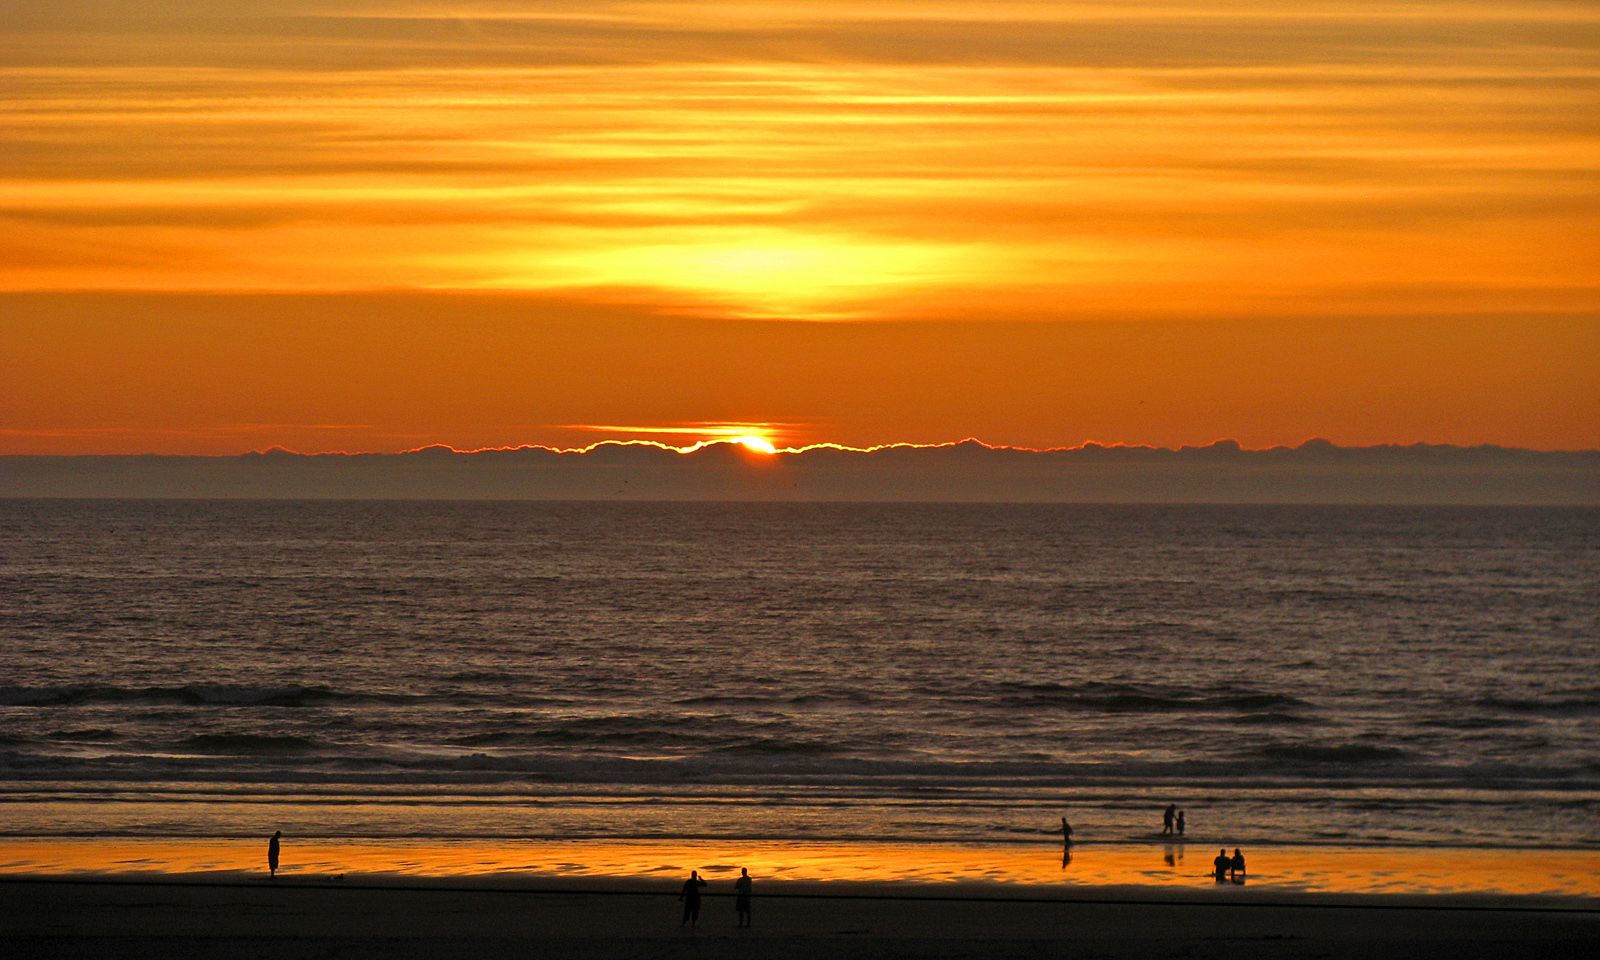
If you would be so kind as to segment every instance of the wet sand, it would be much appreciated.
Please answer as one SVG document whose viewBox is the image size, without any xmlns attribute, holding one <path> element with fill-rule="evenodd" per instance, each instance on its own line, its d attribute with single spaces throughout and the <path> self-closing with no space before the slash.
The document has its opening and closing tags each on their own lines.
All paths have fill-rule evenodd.
<svg viewBox="0 0 1600 960">
<path fill-rule="evenodd" d="M 281 877 L 292 881 L 366 877 L 378 882 L 481 881 L 528 886 L 557 881 L 632 881 L 636 887 L 673 886 L 693 868 L 712 881 L 711 890 L 726 889 L 743 866 L 768 890 L 808 883 L 985 884 L 1012 890 L 1050 889 L 1055 897 L 1120 887 L 1209 899 L 1251 897 L 1279 893 L 1530 896 L 1585 899 L 1600 905 L 1600 850 L 1498 850 L 1475 848 L 1280 846 L 1250 848 L 1248 885 L 1216 887 L 1208 878 L 1220 841 L 1076 844 L 1065 861 L 1059 843 L 945 844 L 872 842 L 595 840 L 320 841 L 285 835 Z M 127 875 L 158 879 L 191 874 L 218 880 L 253 880 L 265 873 L 266 837 L 243 839 L 0 839 L 0 875 L 79 876 Z"/>
<path fill-rule="evenodd" d="M 1600 939 L 1600 852 L 1273 847 L 1251 850 L 1248 882 L 1216 884 L 1205 877 L 1213 844 L 1078 845 L 1064 864 L 1059 846 L 668 841 L 386 842 L 335 843 L 285 838 L 281 876 L 266 878 L 264 839 L 199 841 L 23 839 L 0 841 L 0 932 L 6 957 L 215 957 L 482 958 L 504 956 L 751 958 L 755 957 L 1351 957 L 1587 957 Z M 699 928 L 680 929 L 676 890 L 691 868 L 710 879 Z M 756 876 L 755 927 L 736 930 L 731 883 L 741 864 Z"/>
<path fill-rule="evenodd" d="M 754 928 L 737 930 L 731 896 L 709 894 L 697 929 L 679 928 L 680 906 L 670 885 L 588 879 L 585 890 L 461 884 L 250 879 L 237 882 L 202 877 L 154 879 L 0 878 L 0 933 L 7 957 L 250 958 L 469 958 L 555 956 L 579 958 L 1046 957 L 1325 958 L 1432 957 L 1589 957 L 1600 938 L 1600 908 L 1591 902 L 1560 905 L 1525 897 L 1477 898 L 1263 894 L 1249 898 L 1140 897 L 1138 888 L 1099 889 L 1065 900 L 1057 892 L 981 885 L 817 884 L 788 887 L 756 898 Z"/>
</svg>

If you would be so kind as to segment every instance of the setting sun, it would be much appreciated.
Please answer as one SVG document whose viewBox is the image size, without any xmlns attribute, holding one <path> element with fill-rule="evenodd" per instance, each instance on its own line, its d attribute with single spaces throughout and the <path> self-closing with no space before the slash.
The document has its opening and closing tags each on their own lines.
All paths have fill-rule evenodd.
<svg viewBox="0 0 1600 960">
<path fill-rule="evenodd" d="M 33 14 L 2 23 L 6 109 L 0 200 L 0 454 L 230 454 L 272 446 L 323 452 L 577 444 L 573 424 L 623 425 L 597 434 L 682 445 L 756 435 L 776 447 L 940 442 L 967 436 L 1038 448 L 1085 443 L 1294 445 L 1316 435 L 1340 444 L 1482 443 L 1560 451 L 1600 446 L 1597 217 L 1584 192 L 1600 170 L 1600 138 L 1573 118 L 1594 114 L 1594 4 L 1323 2 L 917 2 L 769 4 L 719 0 L 519 4 L 449 0 L 324 0 L 57 4 L 23 0 Z M 174 17 L 168 7 L 255 12 Z"/>
<path fill-rule="evenodd" d="M 769 455 L 778 453 L 776 447 L 766 438 L 755 435 L 747 435 L 734 438 L 734 442 L 739 443 L 750 451 Z"/>
<path fill-rule="evenodd" d="M 199 956 L 241 942 L 278 955 L 433 960 L 435 954 L 695 955 L 1098 956 L 1578 956 L 1600 919 L 1600 686 L 1600 421 L 1600 124 L 1600 1 L 1570 0 L 6 0 L 0 31 L 0 644 L 0 917 L 28 956 Z"/>
</svg>

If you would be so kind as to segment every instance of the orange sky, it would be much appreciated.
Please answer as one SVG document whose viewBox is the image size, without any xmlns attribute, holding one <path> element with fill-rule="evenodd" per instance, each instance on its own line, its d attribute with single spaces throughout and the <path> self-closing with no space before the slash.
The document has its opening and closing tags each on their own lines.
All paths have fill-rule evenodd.
<svg viewBox="0 0 1600 960">
<path fill-rule="evenodd" d="M 972 435 L 1005 444 L 1293 442 L 1490 442 L 1544 448 L 1600 448 L 1600 10 L 1587 2 L 1111 2 L 930 0 L 861 2 L 320 0 L 11 0 L 0 38 L 0 452 L 233 452 L 279 444 L 305 450 L 593 442 L 581 424 L 657 429 L 695 423 L 774 423 L 785 441 L 933 441 Z"/>
</svg>

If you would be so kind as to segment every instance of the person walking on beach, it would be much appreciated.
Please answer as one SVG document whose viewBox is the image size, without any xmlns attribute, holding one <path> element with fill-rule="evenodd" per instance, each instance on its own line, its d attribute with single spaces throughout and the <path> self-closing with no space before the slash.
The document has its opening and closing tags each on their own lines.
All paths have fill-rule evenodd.
<svg viewBox="0 0 1600 960">
<path fill-rule="evenodd" d="M 751 926 L 751 901 L 753 882 L 749 876 L 747 868 L 741 868 L 741 875 L 735 882 L 736 901 L 735 905 L 738 918 L 738 926 L 742 928 Z"/>
<path fill-rule="evenodd" d="M 1177 807 L 1173 804 L 1169 804 L 1166 808 L 1163 815 L 1163 824 L 1162 835 L 1170 835 L 1173 833 L 1175 817 L 1177 812 Z"/>
<path fill-rule="evenodd" d="M 280 845 L 281 831 L 275 831 L 269 841 L 267 858 L 269 867 L 269 877 L 274 878 L 279 865 L 280 857 Z"/>
<path fill-rule="evenodd" d="M 691 871 L 691 876 L 683 885 L 679 898 L 684 904 L 683 916 L 680 922 L 680 927 L 686 924 L 696 927 L 701 903 L 701 889 L 707 885 L 705 881 L 699 877 L 697 871 Z"/>
<path fill-rule="evenodd" d="M 1176 819 L 1176 831 L 1177 835 L 1182 836 L 1185 832 L 1185 812 L 1179 809 Z"/>
<path fill-rule="evenodd" d="M 1237 883 L 1242 883 L 1245 877 L 1246 871 L 1245 859 L 1240 848 L 1235 848 L 1233 855 L 1229 862 L 1230 879 Z"/>
<path fill-rule="evenodd" d="M 1073 835 L 1073 829 L 1067 819 L 1064 816 L 1061 821 L 1061 830 L 1063 837 L 1063 842 L 1064 846 L 1071 846 Z"/>
<path fill-rule="evenodd" d="M 1232 865 L 1232 861 L 1225 848 L 1219 850 L 1219 854 L 1214 860 L 1214 875 L 1216 884 L 1226 882 L 1228 873 Z"/>
</svg>

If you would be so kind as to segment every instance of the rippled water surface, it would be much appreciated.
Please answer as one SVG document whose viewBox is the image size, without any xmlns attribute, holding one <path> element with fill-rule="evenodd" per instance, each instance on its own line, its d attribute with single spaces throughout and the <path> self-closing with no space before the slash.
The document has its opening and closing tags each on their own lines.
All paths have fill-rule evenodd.
<svg viewBox="0 0 1600 960">
<path fill-rule="evenodd" d="M 1192 835 L 1249 842 L 1600 846 L 1600 510 L 1042 506 L 135 502 L 0 501 L 0 833 L 15 835 L 252 836 L 268 821 L 319 837 L 713 837 L 1040 840 L 1068 814 L 1084 841 L 1147 840 L 1168 801 L 1186 808 Z"/>
</svg>

